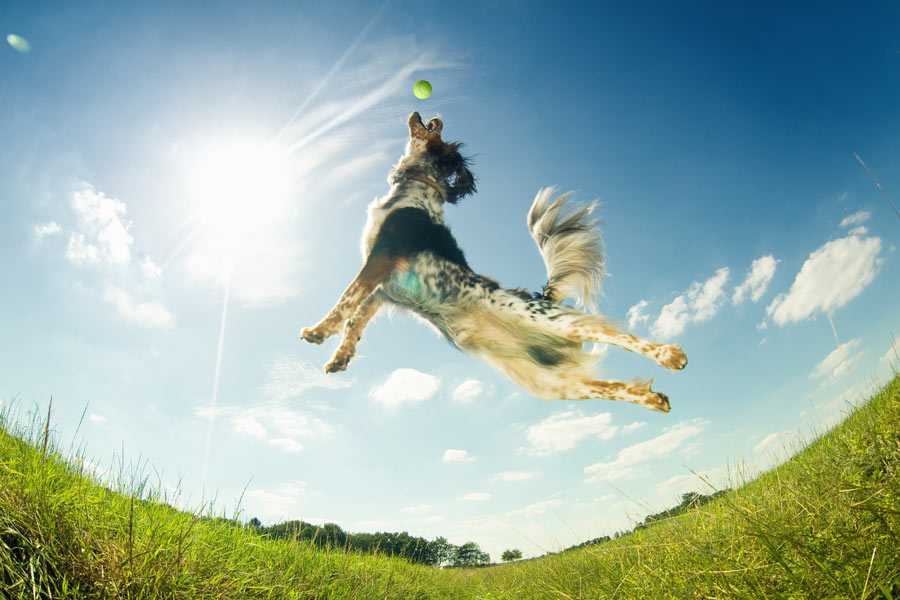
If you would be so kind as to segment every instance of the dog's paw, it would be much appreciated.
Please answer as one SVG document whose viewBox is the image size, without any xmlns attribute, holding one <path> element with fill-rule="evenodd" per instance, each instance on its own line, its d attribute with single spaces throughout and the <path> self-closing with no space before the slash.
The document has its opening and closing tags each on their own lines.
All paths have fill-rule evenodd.
<svg viewBox="0 0 900 600">
<path fill-rule="evenodd" d="M 684 369 L 687 364 L 688 360 L 680 346 L 676 345 L 664 345 L 659 348 L 655 358 L 659 365 L 672 371 L 676 371 Z"/>
<path fill-rule="evenodd" d="M 352 357 L 350 354 L 342 355 L 336 354 L 324 367 L 325 373 L 335 373 L 345 371 Z"/>
<path fill-rule="evenodd" d="M 325 340 L 327 336 L 316 328 L 304 328 L 301 332 L 301 338 L 306 341 L 313 344 L 319 345 Z"/>
<path fill-rule="evenodd" d="M 649 396 L 645 406 L 652 410 L 663 413 L 668 413 L 671 409 L 670 403 L 667 395 L 657 392 L 652 392 Z"/>
</svg>

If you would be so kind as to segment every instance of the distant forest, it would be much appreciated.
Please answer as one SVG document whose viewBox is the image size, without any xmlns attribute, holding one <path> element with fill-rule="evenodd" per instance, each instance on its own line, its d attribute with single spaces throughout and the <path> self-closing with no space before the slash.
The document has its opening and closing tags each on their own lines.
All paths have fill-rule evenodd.
<svg viewBox="0 0 900 600">
<path fill-rule="evenodd" d="M 249 526 L 260 534 L 276 539 L 299 540 L 309 541 L 322 548 L 338 548 L 371 553 L 379 553 L 406 558 L 412 562 L 435 566 L 473 567 L 490 564 L 490 556 L 481 550 L 476 543 L 471 542 L 458 546 L 451 544 L 442 536 L 430 541 L 423 538 L 410 536 L 407 532 L 397 533 L 382 532 L 372 533 L 351 533 L 343 531 L 337 524 L 329 523 L 319 526 L 297 520 L 280 523 L 267 527 L 262 526 L 258 519 L 254 518 L 249 521 Z"/>
<path fill-rule="evenodd" d="M 332 549 L 336 548 L 369 553 L 379 553 L 406 558 L 412 562 L 438 567 L 477 567 L 491 564 L 490 556 L 481 550 L 475 542 L 469 542 L 457 547 L 441 536 L 430 541 L 420 537 L 411 536 L 406 532 L 348 533 L 335 523 L 327 523 L 320 526 L 296 520 L 279 523 L 266 527 L 254 516 L 247 525 L 259 534 L 275 539 L 308 541 L 322 548 Z M 643 529 L 657 521 L 674 517 L 710 502 L 725 491 L 719 491 L 709 496 L 695 492 L 683 494 L 679 505 L 648 516 L 635 526 L 634 530 Z M 612 535 L 595 538 L 565 549 L 565 552 L 589 545 L 605 543 L 629 532 L 623 530 Z M 516 551 L 508 551 L 512 557 Z"/>
</svg>

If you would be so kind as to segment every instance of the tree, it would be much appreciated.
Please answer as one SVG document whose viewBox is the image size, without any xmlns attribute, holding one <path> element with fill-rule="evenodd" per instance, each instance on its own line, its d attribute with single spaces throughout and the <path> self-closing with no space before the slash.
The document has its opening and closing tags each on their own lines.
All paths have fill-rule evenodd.
<svg viewBox="0 0 900 600">
<path fill-rule="evenodd" d="M 502 556 L 502 560 L 505 562 L 521 559 L 522 558 L 522 554 L 521 550 L 517 549 L 508 549 L 503 552 Z"/>
<path fill-rule="evenodd" d="M 440 567 L 444 564 L 450 564 L 454 562 L 456 557 L 456 547 L 451 544 L 443 537 L 438 537 L 427 544 L 427 563 L 435 567 Z"/>
<path fill-rule="evenodd" d="M 478 566 L 487 564 L 491 561 L 488 554 L 483 552 L 475 542 L 468 542 L 457 548 L 456 555 L 453 565 L 458 567 L 463 566 Z"/>
<path fill-rule="evenodd" d="M 248 525 L 252 530 L 257 531 L 262 527 L 262 523 L 261 522 L 258 518 L 254 517 L 248 522 Z"/>
</svg>

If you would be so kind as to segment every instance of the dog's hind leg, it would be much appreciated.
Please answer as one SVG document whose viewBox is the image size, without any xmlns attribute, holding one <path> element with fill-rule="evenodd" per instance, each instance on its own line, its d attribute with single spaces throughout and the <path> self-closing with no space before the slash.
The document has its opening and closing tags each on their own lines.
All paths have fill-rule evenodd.
<svg viewBox="0 0 900 600">
<path fill-rule="evenodd" d="M 519 313 L 526 323 L 543 331 L 575 341 L 611 344 L 626 350 L 646 356 L 665 368 L 675 371 L 683 369 L 687 363 L 687 358 L 679 345 L 660 343 L 644 340 L 630 334 L 619 331 L 609 320 L 601 316 L 576 312 L 566 308 L 538 301 L 527 301 L 524 315 Z"/>
<path fill-rule="evenodd" d="M 370 297 L 375 290 L 390 274 L 394 269 L 405 265 L 405 259 L 387 256 L 383 254 L 371 254 L 357 276 L 346 289 L 336 305 L 322 321 L 312 328 L 304 328 L 301 332 L 301 337 L 309 343 L 320 344 L 326 339 L 339 331 L 343 323 L 355 313 L 363 302 Z"/>
<path fill-rule="evenodd" d="M 671 410 L 668 397 L 664 394 L 652 391 L 651 388 L 652 380 L 646 382 L 636 381 L 624 382 L 605 380 L 594 380 L 586 379 L 578 383 L 568 386 L 564 390 L 571 400 L 585 400 L 599 398 L 630 402 L 658 412 L 667 413 Z"/>
<path fill-rule="evenodd" d="M 327 373 L 333 373 L 345 370 L 349 362 L 355 354 L 357 344 L 361 337 L 363 331 L 369 322 L 381 308 L 383 302 L 377 290 L 365 300 L 346 323 L 344 329 L 342 342 L 330 360 L 324 368 Z"/>
</svg>

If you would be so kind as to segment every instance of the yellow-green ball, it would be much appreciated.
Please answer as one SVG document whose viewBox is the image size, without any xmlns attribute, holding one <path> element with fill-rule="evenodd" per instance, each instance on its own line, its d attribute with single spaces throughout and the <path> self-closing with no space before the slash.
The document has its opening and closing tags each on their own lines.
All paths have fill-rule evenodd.
<svg viewBox="0 0 900 600">
<path fill-rule="evenodd" d="M 432 86 L 428 81 L 424 80 L 419 80 L 414 86 L 414 94 L 417 98 L 422 99 L 428 98 L 432 92 Z"/>
</svg>

